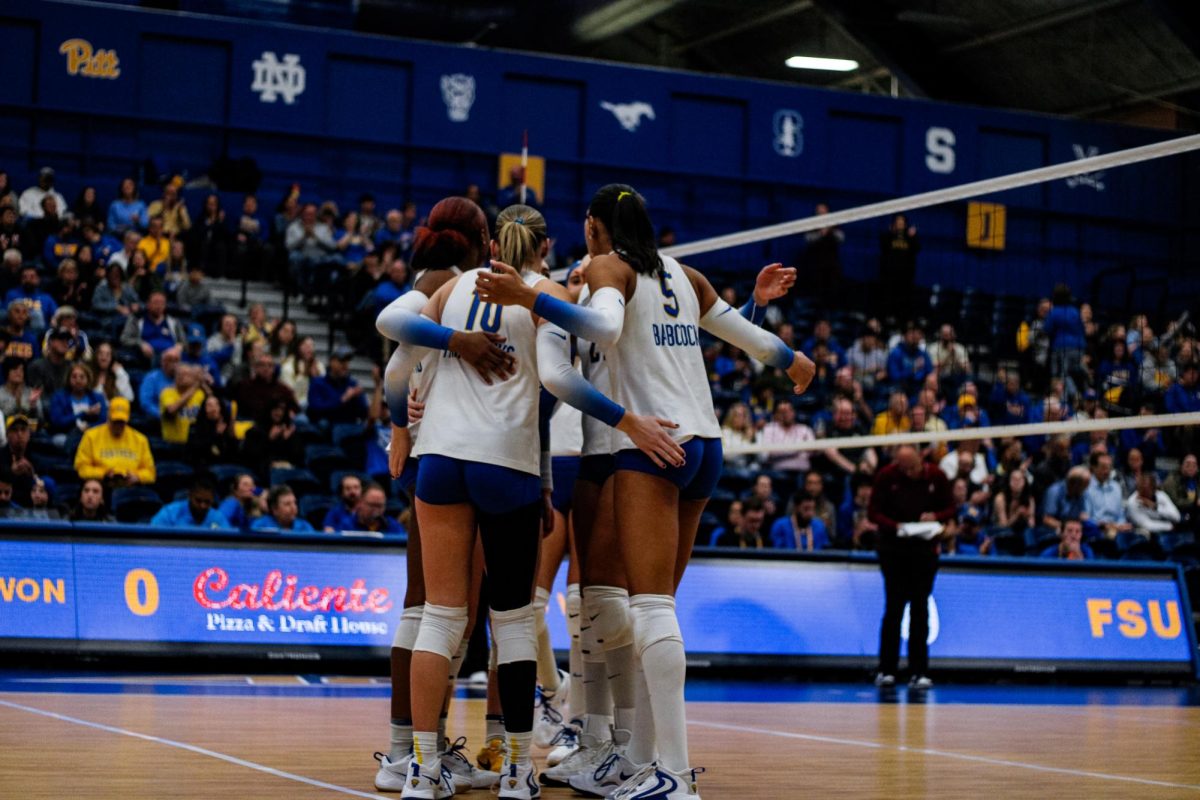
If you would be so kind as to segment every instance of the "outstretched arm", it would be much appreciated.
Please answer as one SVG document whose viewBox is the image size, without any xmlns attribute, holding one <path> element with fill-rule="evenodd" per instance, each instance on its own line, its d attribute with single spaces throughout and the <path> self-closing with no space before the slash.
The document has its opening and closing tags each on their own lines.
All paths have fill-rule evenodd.
<svg viewBox="0 0 1200 800">
<path fill-rule="evenodd" d="M 767 307 L 771 301 L 787 294 L 796 282 L 797 270 L 791 267 L 785 267 L 780 263 L 774 263 L 763 268 L 757 276 L 755 288 L 750 299 L 741 308 L 739 313 L 754 324 L 761 325 L 765 318 Z"/>
<path fill-rule="evenodd" d="M 800 394 L 806 390 L 815 374 L 815 364 L 802 353 L 792 350 L 778 337 L 754 325 L 720 298 L 706 278 L 695 269 L 684 267 L 696 291 L 702 314 L 700 325 L 704 330 L 721 339 L 740 348 L 762 363 L 785 370 L 794 382 L 794 392 Z"/>
</svg>

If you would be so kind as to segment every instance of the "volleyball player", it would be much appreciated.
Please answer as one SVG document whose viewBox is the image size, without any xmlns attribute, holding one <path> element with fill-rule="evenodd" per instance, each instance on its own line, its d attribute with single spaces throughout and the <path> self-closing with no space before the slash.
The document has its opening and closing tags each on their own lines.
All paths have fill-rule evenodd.
<svg viewBox="0 0 1200 800">
<path fill-rule="evenodd" d="M 604 350 L 618 403 L 627 408 L 679 420 L 673 435 L 686 451 L 683 465 L 668 465 L 638 452 L 617 432 L 614 488 L 616 526 L 629 590 L 634 644 L 643 665 L 659 756 L 619 787 L 611 797 L 665 800 L 700 796 L 688 757 L 683 691 L 686 663 L 673 597 L 689 558 L 702 511 L 721 473 L 721 442 L 700 347 L 698 326 L 770 365 L 787 371 L 798 393 L 807 388 L 815 370 L 811 360 L 755 326 L 722 301 L 702 274 L 656 252 L 653 229 L 642 198 L 630 186 L 608 185 L 595 194 L 588 211 L 589 236 L 605 254 L 594 258 L 588 269 L 589 306 L 574 305 L 520 282 L 515 270 L 493 263 L 494 274 L 481 275 L 475 291 L 483 301 L 519 304 Z"/>
<path fill-rule="evenodd" d="M 550 435 L 553 477 L 552 502 L 554 509 L 554 531 L 543 540 L 535 602 L 538 638 L 538 679 L 534 744 L 540 747 L 554 747 L 545 760 L 549 767 L 557 766 L 577 745 L 577 732 L 573 723 L 583 716 L 582 660 L 580 640 L 581 597 L 573 528 L 572 509 L 575 485 L 578 477 L 583 443 L 582 412 L 573 406 L 560 402 L 555 407 L 550 422 Z M 568 557 L 566 616 L 570 639 L 569 662 L 570 674 L 566 676 L 558 669 L 545 620 L 545 614 L 554 581 L 565 553 Z M 583 276 L 587 264 L 582 262 L 568 270 L 566 289 L 572 301 L 576 303 L 584 285 Z M 577 363 L 578 357 L 573 347 L 570 356 L 573 364 Z"/>
<path fill-rule="evenodd" d="M 415 237 L 412 260 L 416 271 L 412 289 L 392 304 L 418 313 L 432 294 L 466 268 L 475 268 L 484 260 L 490 238 L 477 206 L 460 198 L 447 198 L 432 207 L 426 226 L 419 228 Z M 402 791 L 412 750 L 410 675 L 411 658 L 425 601 L 419 522 L 415 516 L 409 526 L 407 553 L 407 579 L 404 608 L 391 651 L 392 694 L 389 753 L 376 755 L 379 763 L 374 785 L 383 791 Z M 437 354 L 430 352 L 414 367 L 407 392 L 403 386 L 389 386 L 387 393 L 393 428 L 411 441 L 418 434 L 419 418 L 406 425 L 405 399 L 422 406 L 436 373 Z M 486 333 L 465 334 L 458 349 L 465 359 L 471 360 L 488 380 L 505 378 L 512 360 Z M 499 777 L 498 773 L 476 768 L 463 756 L 462 739 L 447 748 L 445 762 L 459 791 L 491 787 Z M 412 500 L 414 495 L 417 460 L 405 458 L 407 448 L 393 448 L 389 454 L 389 470 Z M 451 661 L 446 697 L 439 721 L 439 746 L 448 741 L 443 730 L 454 681 L 466 649 L 465 640 Z M 470 594 L 473 602 L 479 597 L 477 588 Z M 393 363 L 403 354 L 396 352 Z"/>
<path fill-rule="evenodd" d="M 446 669 L 466 630 L 470 555 L 478 528 L 489 578 L 492 628 L 498 654 L 499 693 L 505 719 L 507 752 L 499 784 L 499 796 L 526 800 L 541 795 L 530 756 L 536 662 L 536 638 L 532 600 L 542 525 L 543 497 L 549 506 L 549 464 L 539 445 L 538 373 L 534 338 L 540 321 L 534 314 L 504 312 L 503 307 L 483 302 L 474 289 L 484 270 L 472 270 L 447 282 L 432 297 L 419 316 L 404 308 L 388 307 L 376 322 L 381 333 L 404 344 L 444 350 L 428 398 L 421 436 L 412 452 L 419 455 L 416 510 L 423 534 L 423 567 L 427 598 L 412 658 L 414 744 L 403 798 L 443 798 L 454 792 L 438 752 L 436 725 Z M 547 245 L 545 221 L 532 207 L 516 206 L 504 210 L 498 219 L 494 250 L 522 268 L 518 279 L 567 300 L 566 290 L 538 274 Z M 456 335 L 478 329 L 497 335 L 515 359 L 515 375 L 497 384 L 481 379 L 451 349 Z M 663 432 L 660 420 L 623 413 L 622 429 L 659 462 L 679 463 L 682 450 Z M 401 357 L 391 379 L 401 380 L 413 361 L 412 353 Z M 396 436 L 392 448 L 405 448 L 404 436 Z"/>
<path fill-rule="evenodd" d="M 584 456 L 575 498 L 575 541 L 581 565 L 584 600 L 581 649 L 585 651 L 581 685 L 574 686 L 576 696 L 583 689 L 584 712 L 580 728 L 580 747 L 558 766 L 552 765 L 540 775 L 546 785 L 569 785 L 585 794 L 607 795 L 640 765 L 654 759 L 654 732 L 639 666 L 633 652 L 632 632 L 628 614 L 628 593 L 612 512 L 612 479 L 614 462 L 610 427 L 590 416 L 584 416 Z M 760 324 L 771 301 L 785 295 L 796 282 L 796 270 L 775 263 L 760 270 L 752 296 L 740 311 L 745 318 Z M 606 359 L 595 345 L 576 338 L 577 347 L 583 356 L 584 375 L 598 388 L 611 392 Z M 591 224 L 585 226 L 585 238 L 594 255 L 611 252 L 611 242 L 594 238 Z M 584 286 L 580 302 L 587 302 L 589 290 Z M 640 689 L 644 701 L 636 701 Z"/>
</svg>

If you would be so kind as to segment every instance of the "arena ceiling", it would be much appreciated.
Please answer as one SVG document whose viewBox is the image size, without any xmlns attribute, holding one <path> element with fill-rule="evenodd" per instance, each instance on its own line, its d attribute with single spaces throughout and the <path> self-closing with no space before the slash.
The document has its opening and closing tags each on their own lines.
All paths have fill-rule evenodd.
<svg viewBox="0 0 1200 800">
<path fill-rule="evenodd" d="M 737 0 L 611 0 L 602 3 L 579 0 L 492 2 L 461 0 L 449 3 L 420 0 L 358 0 L 354 27 L 367 32 L 586 57 L 843 89 L 895 94 L 987 106 L 1137 122 L 1168 127 L 1200 129 L 1200 4 L 1192 0 Z M 851 74 L 788 69 L 783 61 L 794 54 L 856 59 L 861 66 Z"/>
</svg>

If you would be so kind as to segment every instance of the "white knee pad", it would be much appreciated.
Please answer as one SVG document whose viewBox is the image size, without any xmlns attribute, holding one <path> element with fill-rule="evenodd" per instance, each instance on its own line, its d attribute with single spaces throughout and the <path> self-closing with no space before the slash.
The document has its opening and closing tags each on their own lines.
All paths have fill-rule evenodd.
<svg viewBox="0 0 1200 800">
<path fill-rule="evenodd" d="M 536 587 L 533 603 L 534 617 L 537 635 L 541 635 L 546 628 L 546 613 L 549 603 L 550 595 L 549 590 L 540 587 Z"/>
<path fill-rule="evenodd" d="M 426 603 L 420 625 L 420 629 L 413 647 L 414 651 L 430 652 L 451 660 L 459 648 L 464 636 L 468 621 L 468 606 L 448 607 Z"/>
<path fill-rule="evenodd" d="M 632 597 L 629 603 L 633 624 L 635 649 L 640 657 L 647 649 L 655 643 L 667 640 L 678 640 L 682 645 L 683 639 L 676 614 L 674 597 L 666 595 L 639 594 Z"/>
<path fill-rule="evenodd" d="M 492 631 L 496 644 L 497 666 L 524 661 L 537 661 L 537 646 L 534 605 L 530 604 L 517 609 L 505 611 L 491 610 Z"/>
<path fill-rule="evenodd" d="M 418 636 L 424 609 L 423 604 L 403 609 L 400 621 L 397 626 L 392 648 L 413 650 Z"/>
<path fill-rule="evenodd" d="M 566 600 L 567 629 L 574 643 L 580 639 L 580 618 L 582 611 L 582 598 L 580 585 L 573 583 L 568 586 Z"/>
<path fill-rule="evenodd" d="M 594 629 L 599 645 L 605 650 L 618 648 L 631 644 L 633 640 L 632 624 L 628 613 L 629 595 L 625 589 L 609 586 L 587 586 L 583 591 L 584 608 L 591 625 Z"/>
<path fill-rule="evenodd" d="M 451 682 L 457 680 L 459 672 L 466 657 L 470 643 L 469 637 L 464 635 L 459 647 L 450 661 L 448 678 Z"/>
</svg>

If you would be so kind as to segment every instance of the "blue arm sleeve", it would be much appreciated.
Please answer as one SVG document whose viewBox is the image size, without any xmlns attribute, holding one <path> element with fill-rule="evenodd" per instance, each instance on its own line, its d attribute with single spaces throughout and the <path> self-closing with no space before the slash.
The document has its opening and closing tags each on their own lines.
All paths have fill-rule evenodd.
<svg viewBox="0 0 1200 800">
<path fill-rule="evenodd" d="M 591 295 L 590 306 L 582 306 L 564 301 L 544 292 L 538 295 L 533 308 L 534 313 L 561 328 L 587 341 L 596 343 L 602 349 L 610 349 L 620 338 L 624 320 L 624 299 L 620 291 L 611 287 L 606 287 Z"/>
<path fill-rule="evenodd" d="M 548 450 L 550 446 L 550 421 L 559 399 L 542 386 L 539 397 L 539 432 L 542 450 Z"/>
<path fill-rule="evenodd" d="M 394 341 L 407 343 L 439 350 L 447 350 L 454 330 L 436 323 L 425 317 L 402 308 L 398 309 L 389 308 L 384 310 L 377 320 L 377 328 L 381 334 Z"/>
<path fill-rule="evenodd" d="M 625 409 L 600 392 L 575 369 L 570 360 L 568 338 L 565 332 L 553 325 L 548 324 L 539 327 L 537 344 L 539 376 L 547 391 L 581 411 L 611 426 L 616 426 L 624 416 Z"/>
<path fill-rule="evenodd" d="M 739 310 L 742 316 L 755 325 L 760 325 L 764 322 L 766 314 L 767 306 L 758 306 L 754 301 L 752 296 Z"/>
</svg>

